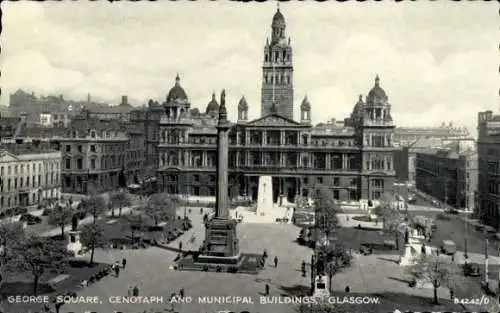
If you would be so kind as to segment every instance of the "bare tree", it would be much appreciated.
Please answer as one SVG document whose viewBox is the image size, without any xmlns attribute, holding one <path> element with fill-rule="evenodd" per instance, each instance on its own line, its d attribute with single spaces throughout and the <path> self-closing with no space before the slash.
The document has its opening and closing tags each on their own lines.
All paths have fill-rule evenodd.
<svg viewBox="0 0 500 313">
<path fill-rule="evenodd" d="M 45 273 L 52 272 L 60 273 L 64 272 L 68 264 L 68 253 L 65 247 L 59 243 L 49 239 L 31 236 L 25 239 L 18 245 L 16 245 L 14 251 L 15 255 L 9 259 L 6 265 L 9 269 L 9 271 L 19 271 L 19 270 L 31 272 L 33 279 L 33 294 L 36 295 L 39 280 Z"/>
<path fill-rule="evenodd" d="M 400 250 L 399 249 L 399 236 L 402 232 L 401 223 L 401 215 L 399 210 L 386 201 L 384 201 L 378 206 L 374 208 L 374 213 L 378 216 L 383 219 L 383 232 L 387 235 L 395 237 L 396 249 Z"/>
<path fill-rule="evenodd" d="M 456 264 L 451 262 L 446 258 L 437 253 L 432 255 L 422 255 L 415 260 L 416 261 L 415 265 L 408 267 L 407 272 L 417 281 L 421 281 L 432 284 L 434 291 L 434 297 L 433 301 L 435 304 L 439 304 L 438 297 L 438 289 L 441 285 L 450 286 L 454 276 L 459 272 Z"/>
<path fill-rule="evenodd" d="M 81 236 L 83 244 L 91 249 L 91 257 L 90 255 L 89 265 L 92 266 L 94 262 L 94 255 L 96 247 L 104 247 L 105 245 L 104 235 L 104 231 L 103 227 L 95 223 L 93 223 L 84 226 L 82 230 Z"/>
<path fill-rule="evenodd" d="M 94 224 L 95 222 L 99 216 L 103 214 L 104 213 L 106 209 L 106 205 L 104 199 L 100 196 L 93 196 L 86 200 L 84 206 L 84 210 L 93 217 Z"/>
<path fill-rule="evenodd" d="M 114 216 L 114 206 L 117 206 L 119 210 L 118 215 L 121 216 L 122 214 L 122 207 L 126 207 L 131 205 L 131 201 L 127 194 L 125 192 L 119 191 L 120 192 L 113 193 L 110 198 L 110 202 L 112 206 L 112 216 Z"/>
<path fill-rule="evenodd" d="M 135 242 L 136 232 L 138 232 L 142 231 L 145 225 L 145 221 L 142 215 L 143 214 L 132 214 L 130 215 L 126 215 L 125 217 L 128 223 L 129 230 L 131 231 L 131 241 L 133 245 Z"/>
<path fill-rule="evenodd" d="M 62 206 L 58 205 L 56 205 L 53 210 L 51 210 L 49 215 L 48 218 L 48 222 L 50 225 L 54 225 L 60 227 L 61 229 L 61 240 L 64 239 L 64 235 L 65 225 L 66 225 L 72 221 L 73 212 L 69 205 Z"/>
<path fill-rule="evenodd" d="M 146 215 L 154 220 L 155 227 L 162 220 L 174 220 L 176 216 L 176 201 L 165 194 L 155 194 L 150 198 L 148 203 L 144 211 Z"/>
</svg>

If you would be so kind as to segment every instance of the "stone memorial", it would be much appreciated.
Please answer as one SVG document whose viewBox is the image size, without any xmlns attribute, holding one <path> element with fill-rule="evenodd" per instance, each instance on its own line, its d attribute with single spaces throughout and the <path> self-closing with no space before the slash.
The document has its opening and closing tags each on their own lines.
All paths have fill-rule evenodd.
<svg viewBox="0 0 500 313">
<path fill-rule="evenodd" d="M 225 103 L 225 92 L 223 89 L 221 96 L 219 115 L 219 119 L 217 127 L 217 169 L 216 173 L 217 177 L 216 202 L 215 214 L 213 218 L 205 222 L 205 241 L 196 260 L 200 263 L 223 264 L 231 264 L 236 265 L 240 263 L 241 258 L 241 254 L 239 250 L 239 243 L 236 230 L 237 221 L 230 218 L 229 209 L 228 184 L 228 133 L 231 127 L 231 123 L 227 120 L 227 111 Z"/>
</svg>

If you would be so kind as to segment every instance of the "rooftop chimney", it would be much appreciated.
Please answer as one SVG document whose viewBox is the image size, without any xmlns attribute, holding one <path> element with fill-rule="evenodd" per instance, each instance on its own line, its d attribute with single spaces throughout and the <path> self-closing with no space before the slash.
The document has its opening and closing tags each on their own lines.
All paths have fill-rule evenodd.
<svg viewBox="0 0 500 313">
<path fill-rule="evenodd" d="M 121 105 L 128 105 L 128 96 L 124 95 L 122 97 Z"/>
<path fill-rule="evenodd" d="M 87 100 L 88 103 L 92 102 L 91 101 L 91 95 L 92 94 L 88 93 Z"/>
</svg>

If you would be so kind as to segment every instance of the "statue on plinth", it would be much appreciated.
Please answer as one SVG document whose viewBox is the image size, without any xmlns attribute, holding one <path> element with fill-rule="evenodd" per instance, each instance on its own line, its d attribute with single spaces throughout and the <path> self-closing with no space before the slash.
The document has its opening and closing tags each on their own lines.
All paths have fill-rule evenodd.
<svg viewBox="0 0 500 313">
<path fill-rule="evenodd" d="M 76 231 L 78 226 L 78 217 L 75 213 L 72 218 L 72 229 L 70 230 L 75 231 Z"/>
</svg>

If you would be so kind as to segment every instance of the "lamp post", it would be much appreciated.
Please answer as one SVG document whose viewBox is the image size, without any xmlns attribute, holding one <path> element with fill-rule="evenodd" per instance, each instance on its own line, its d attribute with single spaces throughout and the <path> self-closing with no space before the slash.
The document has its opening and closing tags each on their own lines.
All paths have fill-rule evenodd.
<svg viewBox="0 0 500 313">
<path fill-rule="evenodd" d="M 468 232 L 468 223 L 466 219 L 464 222 L 465 227 L 464 238 L 464 254 L 465 264 L 467 264 L 468 258 L 468 244 L 467 240 Z M 500 273 L 499 274 L 500 276 Z"/>
</svg>

